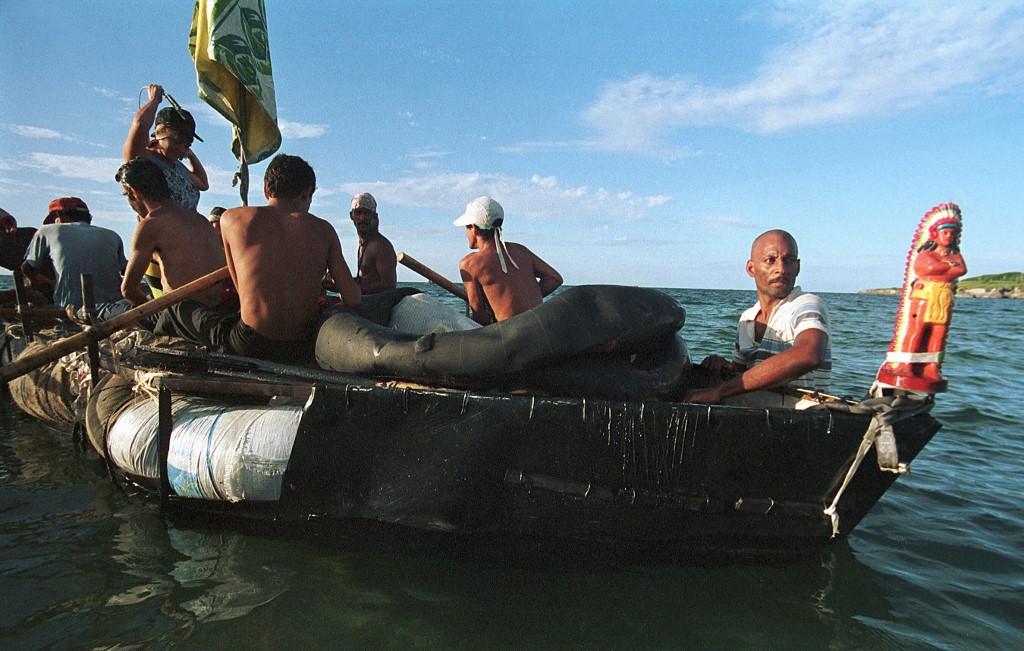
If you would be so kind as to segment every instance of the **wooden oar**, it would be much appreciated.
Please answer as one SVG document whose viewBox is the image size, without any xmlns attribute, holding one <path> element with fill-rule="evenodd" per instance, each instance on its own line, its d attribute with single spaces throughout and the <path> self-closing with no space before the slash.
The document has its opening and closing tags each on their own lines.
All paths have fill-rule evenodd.
<svg viewBox="0 0 1024 651">
<path fill-rule="evenodd" d="M 397 255 L 397 261 L 403 265 L 451 293 L 464 301 L 469 301 L 464 287 L 455 284 L 405 253 L 402 252 Z"/>
<path fill-rule="evenodd" d="M 229 268 L 225 266 L 161 296 L 87 329 L 82 332 L 54 342 L 39 352 L 19 358 L 0 369 L 0 380 L 7 382 L 57 359 L 85 347 L 92 341 L 99 341 L 143 318 L 154 314 L 202 291 L 229 277 Z"/>
</svg>

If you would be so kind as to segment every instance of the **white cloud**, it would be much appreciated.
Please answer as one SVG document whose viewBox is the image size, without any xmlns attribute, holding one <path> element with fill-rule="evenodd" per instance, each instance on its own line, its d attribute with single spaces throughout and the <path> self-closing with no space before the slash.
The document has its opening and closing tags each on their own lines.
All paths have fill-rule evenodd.
<svg viewBox="0 0 1024 651">
<path fill-rule="evenodd" d="M 328 130 L 330 125 L 324 124 L 306 123 L 282 119 L 278 117 L 278 126 L 284 139 L 305 139 L 322 137 Z M 197 102 L 183 107 L 197 118 L 198 128 L 201 136 L 205 126 L 231 131 L 232 123 L 225 118 L 212 107 L 204 102 Z"/>
<path fill-rule="evenodd" d="M 604 140 L 528 141 L 498 147 L 494 149 L 499 153 L 516 154 L 525 154 L 535 152 L 558 151 L 585 152 L 615 150 L 622 150 L 629 151 L 635 148 L 612 146 L 606 137 Z M 648 145 L 646 148 L 652 151 L 656 149 L 659 157 L 674 160 L 703 156 L 703 151 L 692 149 L 688 147 L 669 147 Z"/>
<path fill-rule="evenodd" d="M 535 218 L 557 218 L 561 220 L 577 220 L 598 217 L 607 217 L 621 219 L 635 219 L 643 217 L 646 210 L 664 205 L 673 199 L 663 195 L 650 197 L 636 196 L 632 192 L 610 191 L 603 188 L 591 189 L 586 186 L 567 187 L 555 177 L 534 175 L 528 180 L 498 173 L 470 173 L 440 172 L 432 174 L 407 177 L 393 181 L 363 182 L 346 183 L 339 186 L 340 190 L 350 195 L 368 191 L 380 197 L 387 197 L 387 203 L 418 208 L 439 209 L 451 212 L 462 210 L 467 202 L 478 196 L 487 195 L 497 199 L 509 213 Z"/>
<path fill-rule="evenodd" d="M 28 125 L 4 124 L 2 125 L 13 133 L 24 138 L 34 139 L 61 140 L 103 148 L 109 147 L 106 144 L 89 142 L 76 137 L 67 135 L 53 129 Z"/>
<path fill-rule="evenodd" d="M 296 139 L 317 138 L 323 136 L 330 127 L 325 124 L 314 124 L 297 122 L 279 119 L 278 124 L 282 134 L 282 139 Z"/>
<path fill-rule="evenodd" d="M 235 198 L 239 198 L 239 189 L 231 185 L 236 169 L 224 169 L 217 166 L 210 166 L 204 165 L 211 188 L 203 195 L 229 196 Z M 250 165 L 249 200 L 262 199 L 262 178 L 254 175 L 252 167 Z"/>
<path fill-rule="evenodd" d="M 140 91 L 140 97 L 128 97 L 123 95 L 118 91 L 111 89 L 94 86 L 90 86 L 79 81 L 79 85 L 92 91 L 97 94 L 109 99 L 113 99 L 123 103 L 138 103 L 142 97 L 147 96 Z"/>
<path fill-rule="evenodd" d="M 24 167 L 55 176 L 65 178 L 82 179 L 102 183 L 113 183 L 115 173 L 123 162 L 122 158 L 104 157 L 70 156 L 42 153 L 37 152 L 30 155 L 27 162 L 23 164 Z"/>
<path fill-rule="evenodd" d="M 782 4 L 772 18 L 791 38 L 766 53 L 764 61 L 751 81 L 735 87 L 714 87 L 684 75 L 662 77 L 646 74 L 606 84 L 598 100 L 584 111 L 586 120 L 600 131 L 599 146 L 604 149 L 670 157 L 678 154 L 665 142 L 675 130 L 720 124 L 757 133 L 771 133 L 809 126 L 868 119 L 973 94 L 1019 92 L 1024 83 L 1024 12 L 1019 4 L 984 6 L 972 2 L 950 6 L 938 3 L 791 3 Z"/>
<path fill-rule="evenodd" d="M 40 139 L 56 139 L 71 140 L 71 138 L 51 129 L 24 125 L 4 124 L 8 129 L 17 135 L 27 138 Z"/>
<path fill-rule="evenodd" d="M 415 152 L 411 154 L 414 168 L 420 170 L 432 169 L 438 166 L 439 161 L 450 154 L 450 152 L 440 151 L 423 151 L 421 152 Z"/>
</svg>

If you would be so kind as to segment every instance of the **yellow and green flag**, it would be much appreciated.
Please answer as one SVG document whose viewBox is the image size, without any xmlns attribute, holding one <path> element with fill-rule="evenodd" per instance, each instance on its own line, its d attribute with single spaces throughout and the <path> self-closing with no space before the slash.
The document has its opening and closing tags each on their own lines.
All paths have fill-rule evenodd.
<svg viewBox="0 0 1024 651">
<path fill-rule="evenodd" d="M 243 204 L 247 204 L 248 180 L 247 165 L 262 161 L 278 150 L 282 139 L 278 124 L 264 0 L 197 0 L 189 40 L 189 51 L 195 62 L 197 73 L 198 95 L 233 124 L 232 152 L 239 161 Z"/>
</svg>

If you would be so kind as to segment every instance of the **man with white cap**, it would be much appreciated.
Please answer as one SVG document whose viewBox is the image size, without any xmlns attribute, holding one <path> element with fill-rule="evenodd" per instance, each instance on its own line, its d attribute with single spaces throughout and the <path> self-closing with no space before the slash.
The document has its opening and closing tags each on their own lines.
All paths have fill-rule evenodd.
<svg viewBox="0 0 1024 651">
<path fill-rule="evenodd" d="M 556 270 L 523 245 L 504 241 L 501 234 L 504 215 L 501 205 L 490 197 L 482 196 L 469 203 L 464 214 L 454 221 L 455 226 L 465 226 L 469 247 L 477 251 L 466 256 L 460 261 L 460 273 L 466 288 L 473 319 L 483 325 L 505 320 L 541 304 L 543 299 L 562 284 L 563 279 Z"/>
<path fill-rule="evenodd" d="M 379 222 L 376 199 L 370 193 L 360 193 L 351 200 L 350 217 L 357 231 L 359 242 L 357 257 L 357 273 L 355 280 L 364 295 L 395 289 L 397 282 L 397 257 L 392 243 L 379 232 Z"/>
</svg>

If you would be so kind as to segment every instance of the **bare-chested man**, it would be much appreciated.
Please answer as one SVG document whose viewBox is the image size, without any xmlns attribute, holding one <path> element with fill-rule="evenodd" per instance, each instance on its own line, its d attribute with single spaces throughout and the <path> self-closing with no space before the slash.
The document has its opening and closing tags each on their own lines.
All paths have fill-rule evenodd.
<svg viewBox="0 0 1024 651">
<path fill-rule="evenodd" d="M 395 289 L 397 282 L 397 260 L 395 251 L 391 242 L 379 232 L 379 222 L 376 199 L 370 193 L 360 193 L 351 200 L 350 217 L 356 229 L 359 241 L 356 282 L 364 295 Z"/>
<path fill-rule="evenodd" d="M 133 235 L 130 255 L 121 284 L 122 301 L 97 305 L 97 315 L 100 320 L 108 319 L 150 299 L 139 283 L 154 264 L 164 291 L 170 291 L 224 266 L 225 262 L 219 235 L 199 213 L 181 207 L 172 200 L 165 175 L 157 165 L 143 158 L 134 158 L 120 167 L 115 176 L 128 203 L 140 218 Z M 218 306 L 224 289 L 218 284 L 191 298 L 208 306 Z M 158 314 L 138 321 L 140 325 L 152 329 L 158 320 Z"/>
<path fill-rule="evenodd" d="M 224 266 L 225 261 L 219 235 L 207 220 L 196 211 L 182 208 L 172 200 L 164 172 L 155 164 L 143 158 L 135 158 L 121 166 L 115 177 L 122 187 L 122 192 L 131 206 L 142 219 L 134 230 L 129 260 L 121 286 L 122 296 L 134 306 L 143 303 L 148 299 L 139 284 L 152 258 L 159 264 L 163 291 L 171 291 Z M 191 298 L 209 306 L 219 306 L 223 290 L 219 284 Z"/>
<path fill-rule="evenodd" d="M 174 327 L 191 339 L 220 351 L 285 363 L 302 363 L 312 360 L 322 284 L 328 270 L 338 281 L 338 290 L 345 305 L 359 305 L 362 296 L 345 262 L 337 233 L 329 223 L 308 212 L 316 186 L 315 174 L 307 162 L 299 157 L 281 154 L 271 161 L 265 173 L 264 190 L 269 205 L 262 207 L 243 207 L 226 210 L 221 217 L 221 233 L 228 267 L 240 301 L 240 311 L 229 314 L 185 301 L 163 313 L 171 315 Z M 163 319 L 155 331 L 160 335 Z"/>
<path fill-rule="evenodd" d="M 460 274 L 466 288 L 473 319 L 483 325 L 507 319 L 541 304 L 543 299 L 562 284 L 563 279 L 556 270 L 523 245 L 504 241 L 501 236 L 504 213 L 499 203 L 484 195 L 469 203 L 464 214 L 453 222 L 458 226 L 465 226 L 469 247 L 478 251 L 469 254 L 460 261 Z"/>
</svg>

